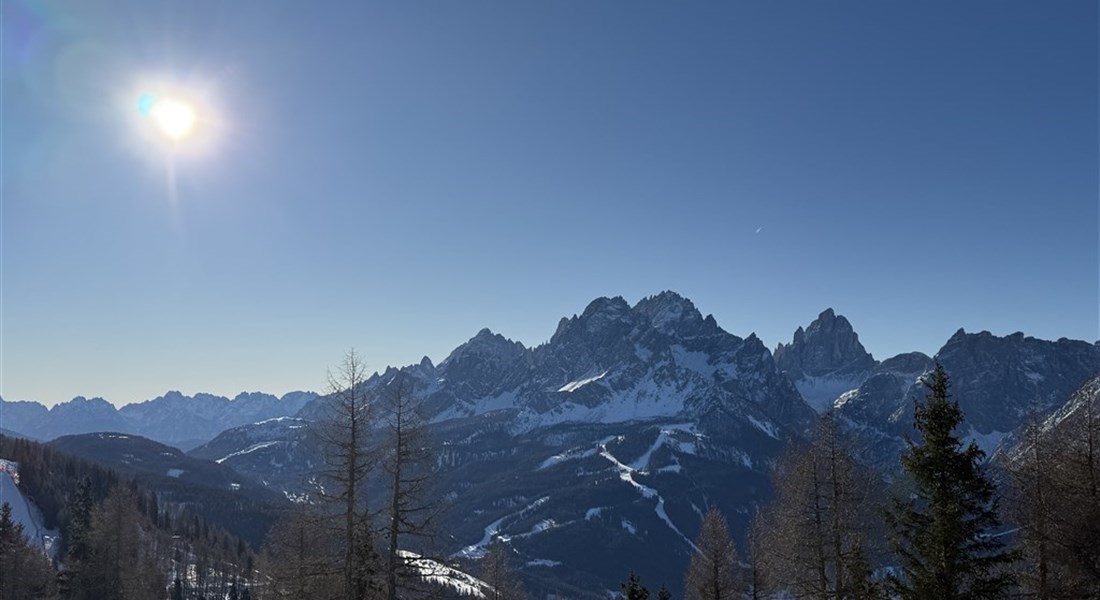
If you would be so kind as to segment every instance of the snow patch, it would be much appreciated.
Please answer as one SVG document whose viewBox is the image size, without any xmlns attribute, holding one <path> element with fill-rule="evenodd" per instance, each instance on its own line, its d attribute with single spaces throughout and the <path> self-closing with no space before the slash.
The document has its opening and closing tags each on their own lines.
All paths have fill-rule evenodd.
<svg viewBox="0 0 1100 600">
<path fill-rule="evenodd" d="M 611 392 L 598 405 L 588 406 L 566 400 L 548 411 L 540 413 L 528 408 L 519 411 L 511 429 L 514 434 L 528 432 L 537 428 L 563 423 L 616 423 L 674 417 L 683 413 L 685 400 L 693 394 L 696 389 L 691 385 L 681 389 L 675 382 L 657 383 L 657 378 L 651 369 L 650 374 L 640 379 L 638 384 L 630 388 Z"/>
<path fill-rule="evenodd" d="M 693 550 L 698 551 L 694 543 L 679 530 L 668 516 L 664 507 L 665 502 L 656 489 L 641 484 L 634 480 L 635 470 L 622 463 L 607 450 L 606 444 L 601 444 L 601 450 L 600 455 L 612 463 L 618 472 L 621 480 L 630 484 L 645 498 L 656 498 L 657 503 L 654 509 L 657 515 L 667 526 L 684 540 Z"/>
<path fill-rule="evenodd" d="M 473 417 L 496 411 L 512 409 L 516 408 L 517 391 L 513 390 L 494 396 L 481 398 L 468 402 L 459 402 L 432 418 L 430 423 L 440 423 L 452 419 Z"/>
<path fill-rule="evenodd" d="M 964 443 L 974 442 L 985 454 L 986 458 L 991 457 L 1000 444 L 1010 433 L 1004 432 L 994 430 L 987 434 L 983 434 L 971 428 L 969 433 L 964 439 Z"/>
<path fill-rule="evenodd" d="M 231 458 L 251 453 L 264 448 L 270 447 L 281 442 L 277 441 L 267 441 L 254 444 L 243 450 L 237 451 L 214 461 L 220 464 Z"/>
<path fill-rule="evenodd" d="M 687 453 L 694 454 L 695 448 L 694 443 L 682 443 L 673 439 L 673 435 L 677 432 L 686 432 L 694 434 L 692 423 L 665 425 L 660 431 L 653 444 L 635 461 L 630 466 L 633 470 L 643 472 L 647 471 L 650 466 L 650 461 L 653 453 L 663 446 L 671 446 L 682 451 L 686 447 L 688 449 Z"/>
<path fill-rule="evenodd" d="M 536 469 L 537 471 L 546 469 L 566 461 L 587 458 L 596 455 L 599 445 L 609 443 L 615 436 L 611 436 L 603 439 L 592 448 L 582 450 L 579 448 L 574 448 L 550 457 L 544 460 Z"/>
<path fill-rule="evenodd" d="M 596 376 L 570 382 L 566 384 L 557 390 L 558 392 L 567 393 L 573 392 L 584 386 L 604 378 L 609 372 L 605 370 L 604 372 Z"/>
<path fill-rule="evenodd" d="M 529 567 L 545 567 L 550 568 L 558 566 L 562 563 L 561 562 L 547 559 L 535 559 L 527 561 L 526 566 Z"/>
<path fill-rule="evenodd" d="M 45 528 L 42 517 L 36 506 L 28 499 L 22 493 L 11 473 L 5 470 L 0 470 L 0 502 L 9 504 L 11 508 L 11 517 L 15 523 L 22 524 L 24 534 L 33 545 L 48 555 L 53 555 L 58 551 L 57 541 L 59 537 L 59 532 Z"/>
<path fill-rule="evenodd" d="M 494 536 L 498 534 L 504 521 L 514 518 L 521 518 L 530 512 L 538 508 L 550 500 L 550 496 L 544 496 L 520 510 L 502 517 L 494 521 L 484 528 L 482 539 L 476 543 L 465 547 L 451 557 L 464 557 L 469 559 L 478 560 L 484 557 L 488 546 L 491 542 Z"/>
<path fill-rule="evenodd" d="M 750 415 L 746 415 L 746 418 L 757 428 L 769 436 L 775 439 L 780 439 L 775 426 L 769 422 L 761 421 Z"/>
<path fill-rule="evenodd" d="M 288 416 L 281 416 L 279 417 L 275 417 L 256 422 L 255 425 L 260 425 L 290 421 L 299 422 L 304 422 L 304 420 L 299 418 Z"/>
<path fill-rule="evenodd" d="M 856 389 L 866 381 L 868 374 L 855 374 L 847 376 L 828 375 L 819 377 L 805 376 L 794 382 L 795 386 L 806 403 L 816 412 L 820 414 L 834 406 L 841 396 Z"/>
<path fill-rule="evenodd" d="M 185 470 L 177 468 L 171 468 L 167 470 L 166 475 L 168 477 L 175 478 L 179 478 L 185 471 Z"/>
<path fill-rule="evenodd" d="M 464 597 L 481 598 L 486 598 L 486 591 L 491 588 L 488 584 L 466 573 L 433 560 L 408 551 L 399 550 L 398 554 L 405 562 L 416 570 L 422 580 L 446 587 Z"/>
</svg>

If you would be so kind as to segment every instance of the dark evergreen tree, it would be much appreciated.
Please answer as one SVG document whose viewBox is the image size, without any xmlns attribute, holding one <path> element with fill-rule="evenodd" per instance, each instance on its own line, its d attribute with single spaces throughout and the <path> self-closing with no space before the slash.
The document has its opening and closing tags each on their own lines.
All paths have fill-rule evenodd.
<svg viewBox="0 0 1100 600">
<path fill-rule="evenodd" d="M 621 584 L 621 592 L 619 596 L 619 600 L 647 600 L 649 593 L 648 589 L 641 584 L 640 577 L 632 570 L 630 573 L 627 581 Z"/>
<path fill-rule="evenodd" d="M 921 434 L 918 442 L 911 441 L 901 460 L 903 468 L 912 482 L 912 492 L 907 498 L 895 498 L 886 518 L 891 531 L 890 543 L 900 563 L 901 574 L 890 579 L 894 594 L 904 600 L 982 600 L 1006 597 L 1013 582 L 1008 568 L 1014 558 L 992 534 L 1000 527 L 995 486 L 979 466 L 985 455 L 973 442 L 965 447 L 954 432 L 965 419 L 958 403 L 950 399 L 948 376 L 939 362 L 924 383 L 928 390 L 927 398 L 916 403 L 914 428 Z"/>
<path fill-rule="evenodd" d="M 657 600 L 671 600 L 671 593 L 668 589 L 666 585 L 662 584 L 658 591 L 657 596 Z"/>
<path fill-rule="evenodd" d="M 182 582 L 178 576 L 174 579 L 172 595 L 171 596 L 172 600 L 183 600 L 183 591 Z"/>
<path fill-rule="evenodd" d="M 49 600 L 57 597 L 54 571 L 41 548 L 35 547 L 25 535 L 23 525 L 14 521 L 11 515 L 11 506 L 6 502 L 0 505 L 0 600 Z"/>
<path fill-rule="evenodd" d="M 92 491 L 90 478 L 86 476 L 80 479 L 76 491 L 69 504 L 70 518 L 66 531 L 68 535 L 66 539 L 67 555 L 70 561 L 82 561 L 88 559 L 88 538 L 95 501 Z"/>
</svg>

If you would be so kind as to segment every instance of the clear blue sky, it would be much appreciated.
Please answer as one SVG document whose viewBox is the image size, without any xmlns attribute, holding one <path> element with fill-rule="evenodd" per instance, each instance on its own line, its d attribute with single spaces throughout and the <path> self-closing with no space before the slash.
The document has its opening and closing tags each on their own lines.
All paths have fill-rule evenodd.
<svg viewBox="0 0 1100 600">
<path fill-rule="evenodd" d="M 437 362 L 484 326 L 531 346 L 548 340 L 558 321 L 601 295 L 622 295 L 630 302 L 667 288 L 679 291 L 738 336 L 755 332 L 772 348 L 829 306 L 849 317 L 876 358 L 914 349 L 932 353 L 958 328 L 1095 340 L 1098 335 L 1097 3 L 1093 2 L 516 2 L 64 1 L 4 0 L 3 5 L 3 397 L 55 403 L 76 395 L 103 396 L 120 406 L 174 389 L 220 393 L 321 388 L 326 368 L 355 345 L 373 370 L 430 357 Z M 137 97 L 154 83 L 201 100 L 198 135 L 172 150 L 150 139 Z"/>
</svg>

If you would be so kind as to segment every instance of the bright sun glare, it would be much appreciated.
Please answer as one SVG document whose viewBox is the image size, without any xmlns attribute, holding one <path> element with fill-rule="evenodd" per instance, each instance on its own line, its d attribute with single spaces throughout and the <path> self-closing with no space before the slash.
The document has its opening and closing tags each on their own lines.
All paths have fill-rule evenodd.
<svg viewBox="0 0 1100 600">
<path fill-rule="evenodd" d="M 184 102 L 173 98 L 159 98 L 151 94 L 145 94 L 140 97 L 138 103 L 139 111 L 144 115 L 152 118 L 154 124 L 163 134 L 174 140 L 182 140 L 189 136 L 194 130 L 196 123 L 196 115 L 191 106 Z"/>
</svg>

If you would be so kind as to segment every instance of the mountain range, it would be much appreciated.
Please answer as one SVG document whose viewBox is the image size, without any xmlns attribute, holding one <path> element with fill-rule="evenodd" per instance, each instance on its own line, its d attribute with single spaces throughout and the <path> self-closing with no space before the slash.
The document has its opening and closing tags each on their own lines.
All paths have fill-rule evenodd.
<svg viewBox="0 0 1100 600">
<path fill-rule="evenodd" d="M 267 419 L 296 414 L 304 405 L 318 396 L 312 392 L 292 392 L 279 397 L 263 393 L 241 393 L 232 399 L 203 393 L 187 396 L 177 391 L 170 391 L 163 396 L 118 408 L 102 398 L 77 397 L 49 408 L 37 402 L 0 400 L 0 426 L 12 433 L 33 439 L 48 440 L 63 436 L 97 432 L 115 432 L 139 435 L 186 450 L 211 439 L 228 428 Z"/>
<path fill-rule="evenodd" d="M 445 501 L 438 551 L 459 561 L 477 562 L 492 537 L 504 538 L 526 566 L 524 574 L 531 588 L 577 598 L 605 597 L 624 576 L 623 563 L 650 574 L 651 582 L 677 588 L 704 511 L 711 505 L 722 509 L 739 539 L 755 506 L 769 497 L 768 468 L 792 441 L 805 437 L 818 413 L 832 409 L 860 442 L 862 459 L 888 474 L 895 470 L 910 425 L 914 401 L 924 395 L 921 378 L 939 359 L 952 377 L 953 392 L 966 414 L 965 433 L 991 453 L 1032 415 L 1043 417 L 1063 409 L 1077 388 L 1100 371 L 1100 344 L 1069 340 L 1045 341 L 1017 334 L 1002 337 L 958 330 L 932 358 L 916 351 L 878 361 L 866 351 L 850 321 L 829 308 L 772 352 L 753 334 L 743 339 L 722 329 L 712 315 L 704 316 L 690 300 L 666 291 L 631 305 L 621 298 L 597 298 L 579 314 L 562 319 L 548 343 L 530 348 L 484 328 L 437 365 L 428 360 L 374 374 L 363 385 L 375 397 L 399 382 L 420 404 L 439 453 L 432 496 Z M 165 443 L 191 447 L 191 458 L 214 462 L 291 500 L 309 500 L 323 458 L 314 425 L 325 417 L 331 398 L 303 392 L 277 397 L 251 393 L 232 399 L 173 393 L 116 411 L 105 401 L 77 399 L 49 410 L 26 403 L 4 403 L 2 427 L 42 439 L 93 427 L 139 434 Z"/>
</svg>

